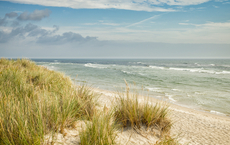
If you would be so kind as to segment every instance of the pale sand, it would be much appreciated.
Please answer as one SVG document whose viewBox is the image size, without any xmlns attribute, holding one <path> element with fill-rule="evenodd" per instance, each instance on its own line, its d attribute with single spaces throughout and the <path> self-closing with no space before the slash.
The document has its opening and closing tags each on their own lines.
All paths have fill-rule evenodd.
<svg viewBox="0 0 230 145">
<path fill-rule="evenodd" d="M 191 109 L 172 104 L 170 104 L 170 117 L 174 123 L 171 130 L 171 136 L 179 135 L 179 139 L 181 144 L 197 145 L 230 145 L 230 117 L 219 116 L 217 115 Z M 143 129 L 138 132 L 131 129 L 131 128 L 127 128 L 122 131 L 120 130 L 117 137 L 117 143 L 122 144 L 134 145 L 151 144 L 155 144 L 156 141 L 159 140 L 159 135 L 157 134 L 154 136 L 149 134 Z M 66 129 L 66 133 L 64 137 L 62 134 L 57 134 L 57 142 L 54 144 L 79 144 L 80 140 L 79 135 L 79 130 L 80 132 L 79 126 L 85 126 L 85 122 L 76 122 L 76 129 Z M 105 108 L 102 106 L 107 106 L 109 108 L 111 104 L 115 98 L 116 94 L 114 92 L 96 89 L 93 90 L 101 95 L 99 101 L 101 104 L 102 108 Z M 154 104 L 160 101 L 149 96 L 149 102 Z M 139 97 L 139 101 L 142 101 L 148 97 Z"/>
<path fill-rule="evenodd" d="M 180 143 L 184 144 L 188 143 L 192 145 L 230 145 L 230 117 L 220 116 L 213 114 L 205 112 L 195 110 L 188 108 L 187 108 L 172 104 L 168 104 L 170 105 L 169 110 L 170 108 L 170 117 L 174 123 L 172 128 L 171 131 L 171 135 L 179 135 Z M 109 107 L 111 103 L 110 99 L 111 101 L 115 96 L 113 92 L 103 90 L 95 89 L 96 92 L 102 93 L 102 95 L 100 99 L 100 102 L 107 105 Z M 139 135 L 138 140 L 136 136 L 130 139 L 134 142 L 129 144 L 150 144 L 146 140 L 146 138 L 142 137 L 142 139 Z M 149 101 L 153 103 L 154 104 L 160 101 L 151 97 L 149 97 Z M 121 135 L 123 135 L 127 138 L 130 134 L 131 133 L 127 131 L 127 135 L 124 131 Z M 145 97 L 140 97 L 140 101 L 141 101 L 147 98 Z M 135 135 L 138 136 L 137 132 Z"/>
</svg>

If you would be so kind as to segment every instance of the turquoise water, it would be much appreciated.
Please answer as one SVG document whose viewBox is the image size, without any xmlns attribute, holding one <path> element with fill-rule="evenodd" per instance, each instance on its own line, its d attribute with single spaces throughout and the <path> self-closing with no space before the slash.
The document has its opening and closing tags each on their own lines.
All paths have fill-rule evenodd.
<svg viewBox="0 0 230 145">
<path fill-rule="evenodd" d="M 141 90 L 142 89 L 152 97 L 169 101 L 169 102 L 192 108 L 204 110 L 208 110 L 212 113 L 223 115 L 230 115 L 230 60 L 222 60 L 224 59 L 216 60 L 187 60 L 177 59 L 179 60 L 153 59 L 134 60 L 128 59 L 84 59 L 33 59 L 37 64 L 45 66 L 53 70 L 60 71 L 71 77 L 74 80 L 78 74 L 76 83 L 79 84 L 84 82 L 97 88 L 115 91 L 120 88 L 125 86 L 124 78 L 131 85 L 134 81 L 137 88 Z"/>
</svg>

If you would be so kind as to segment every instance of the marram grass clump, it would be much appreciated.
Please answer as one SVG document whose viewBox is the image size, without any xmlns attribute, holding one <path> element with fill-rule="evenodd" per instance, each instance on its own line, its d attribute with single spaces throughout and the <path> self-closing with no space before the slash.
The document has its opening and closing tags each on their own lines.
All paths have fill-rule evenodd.
<svg viewBox="0 0 230 145">
<path fill-rule="evenodd" d="M 85 130 L 84 131 L 80 133 L 80 137 L 81 143 L 83 145 L 111 145 L 116 144 L 115 140 L 117 135 L 117 131 L 118 127 L 114 120 L 113 112 L 111 111 L 106 113 L 103 112 L 95 113 L 93 117 L 89 123 L 88 121 L 88 123 Z"/>
<path fill-rule="evenodd" d="M 35 63 L 25 59 L 11 60 L 1 58 L 0 61 L 0 144 L 13 144 L 17 145 L 28 144 L 43 144 L 45 134 L 52 132 L 57 132 L 66 127 L 70 127 L 77 119 L 81 118 L 88 119 L 93 116 L 96 104 L 92 91 L 83 86 L 76 90 L 69 78 L 58 72 L 51 71 L 41 66 L 37 66 Z"/>
<path fill-rule="evenodd" d="M 148 129 L 154 128 L 160 131 L 161 135 L 168 134 L 170 130 L 172 125 L 172 121 L 169 119 L 168 115 L 169 113 L 167 105 L 160 103 L 159 103 L 155 105 L 151 104 L 150 105 L 148 100 L 144 100 L 141 102 L 139 101 L 139 97 L 138 93 L 130 93 L 129 87 L 127 83 L 126 84 L 126 93 L 120 93 L 116 100 L 116 104 L 114 108 L 115 112 L 115 117 L 118 123 L 119 123 L 124 127 L 128 127 L 130 126 L 135 129 L 136 128 L 140 129 L 142 127 L 141 126 L 145 125 Z"/>
</svg>

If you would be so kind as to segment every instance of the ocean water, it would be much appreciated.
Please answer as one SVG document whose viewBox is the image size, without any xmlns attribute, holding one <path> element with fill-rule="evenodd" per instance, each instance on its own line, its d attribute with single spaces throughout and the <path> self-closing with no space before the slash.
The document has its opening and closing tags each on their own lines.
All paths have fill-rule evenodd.
<svg viewBox="0 0 230 145">
<path fill-rule="evenodd" d="M 71 77 L 76 84 L 81 84 L 85 83 L 93 87 L 108 90 L 115 91 L 125 87 L 124 79 L 131 84 L 135 83 L 137 89 L 143 90 L 143 92 L 154 98 L 168 101 L 172 103 L 191 108 L 208 111 L 215 114 L 230 116 L 230 59 L 217 59 L 219 60 L 203 59 L 200 60 L 196 59 L 191 60 L 185 59 L 137 59 L 63 59 L 32 59 L 39 65 L 45 66 L 49 69 L 62 72 L 66 75 Z"/>
</svg>

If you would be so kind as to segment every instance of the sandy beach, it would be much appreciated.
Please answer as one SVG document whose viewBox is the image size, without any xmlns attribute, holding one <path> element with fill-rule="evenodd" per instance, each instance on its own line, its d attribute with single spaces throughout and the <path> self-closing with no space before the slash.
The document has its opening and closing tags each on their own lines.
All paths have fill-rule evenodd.
<svg viewBox="0 0 230 145">
<path fill-rule="evenodd" d="M 195 110 L 187 108 L 172 104 L 169 104 L 170 113 L 170 117 L 174 123 L 171 132 L 171 136 L 178 136 L 181 144 L 200 145 L 230 145 L 230 117 L 221 116 L 205 112 Z M 135 132 L 130 129 L 127 129 L 118 135 L 119 140 L 122 144 L 126 143 L 131 144 L 154 144 L 153 142 L 157 140 L 157 137 L 149 136 L 145 137 L 139 133 Z M 103 105 L 106 105 L 107 107 L 111 106 L 111 102 L 114 98 L 115 94 L 112 92 L 103 90 L 95 89 L 95 92 L 102 94 L 98 101 Z M 149 98 L 149 101 L 153 104 L 161 101 L 153 98 Z M 139 102 L 147 98 L 144 97 L 139 97 Z M 142 133 L 146 135 L 145 131 Z"/>
<path fill-rule="evenodd" d="M 185 145 L 230 145 L 230 118 L 226 116 L 221 116 L 201 111 L 195 110 L 189 108 L 183 107 L 173 104 L 168 104 L 169 106 L 170 114 L 169 118 L 171 118 L 173 125 L 170 132 L 170 136 L 177 138 L 180 144 Z M 118 130 L 116 141 L 118 144 L 135 145 L 154 145 L 160 138 L 160 134 L 156 131 L 155 135 L 152 134 L 143 127 L 139 130 L 133 130 L 131 127 Z M 75 123 L 75 127 L 71 129 L 65 129 L 65 135 L 58 133 L 55 144 L 56 145 L 62 144 L 67 145 L 73 145 L 80 144 L 80 139 L 79 134 L 81 130 L 85 128 L 86 124 L 84 121 L 79 121 Z M 93 92 L 100 94 L 99 101 L 102 111 L 106 108 L 110 108 L 114 100 L 117 95 L 117 93 L 105 90 L 95 89 L 97 88 L 92 88 Z M 140 96 L 139 99 L 140 102 L 148 99 L 152 105 L 163 101 L 150 97 Z"/>
</svg>

